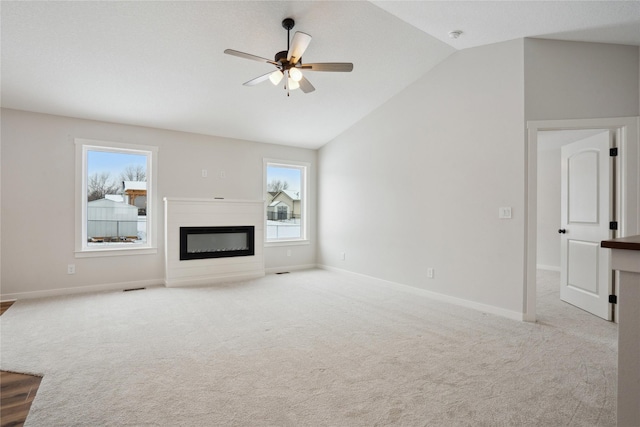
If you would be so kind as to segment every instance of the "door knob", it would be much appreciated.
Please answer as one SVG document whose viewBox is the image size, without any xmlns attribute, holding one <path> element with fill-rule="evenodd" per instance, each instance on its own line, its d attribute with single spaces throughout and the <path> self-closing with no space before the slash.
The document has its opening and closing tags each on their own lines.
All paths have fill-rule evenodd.
<svg viewBox="0 0 640 427">
<path fill-rule="evenodd" d="M 566 232 L 566 229 L 560 229 L 559 228 L 558 233 L 563 234 L 567 233 Z"/>
</svg>

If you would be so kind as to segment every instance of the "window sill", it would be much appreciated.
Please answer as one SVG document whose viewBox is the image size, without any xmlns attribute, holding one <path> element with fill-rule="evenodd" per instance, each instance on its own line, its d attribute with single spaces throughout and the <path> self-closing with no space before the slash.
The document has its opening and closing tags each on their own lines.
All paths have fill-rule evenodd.
<svg viewBox="0 0 640 427">
<path fill-rule="evenodd" d="M 88 258 L 97 257 L 120 256 L 145 255 L 154 254 L 158 252 L 156 247 L 142 247 L 140 248 L 114 248 L 88 249 L 80 251 L 75 251 L 75 258 Z"/>
<path fill-rule="evenodd" d="M 267 241 L 264 243 L 264 247 L 270 247 L 291 246 L 299 246 L 310 245 L 310 241 L 308 240 L 284 240 L 280 241 Z"/>
</svg>

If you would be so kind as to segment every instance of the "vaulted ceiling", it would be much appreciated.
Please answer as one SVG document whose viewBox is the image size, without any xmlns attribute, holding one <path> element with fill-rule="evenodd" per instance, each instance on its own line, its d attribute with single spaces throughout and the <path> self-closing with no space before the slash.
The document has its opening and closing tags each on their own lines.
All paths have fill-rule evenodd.
<svg viewBox="0 0 640 427">
<path fill-rule="evenodd" d="M 2 106 L 8 108 L 310 148 L 317 148 L 329 142 L 457 50 L 525 37 L 640 45 L 640 1 L 187 1 L 179 2 L 133 1 L 41 2 L 1 1 L 1 84 Z M 241 84 L 273 69 L 272 65 L 223 54 L 229 48 L 268 58 L 287 48 L 287 33 L 280 23 L 288 16 L 297 21 L 292 33 L 299 30 L 314 37 L 304 55 L 304 62 L 354 62 L 352 73 L 305 72 L 317 90 L 307 94 L 296 89 L 288 98 L 284 87 L 265 82 L 250 88 Z M 448 37 L 453 29 L 464 32 L 457 40 Z"/>
</svg>

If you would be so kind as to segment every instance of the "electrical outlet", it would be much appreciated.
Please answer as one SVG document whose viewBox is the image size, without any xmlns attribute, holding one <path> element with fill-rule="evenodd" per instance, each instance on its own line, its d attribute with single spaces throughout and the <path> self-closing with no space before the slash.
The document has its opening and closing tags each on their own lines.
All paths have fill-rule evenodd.
<svg viewBox="0 0 640 427">
<path fill-rule="evenodd" d="M 68 264 L 67 270 L 67 274 L 75 274 L 76 272 L 75 268 L 75 264 Z"/>
<path fill-rule="evenodd" d="M 344 261 L 346 260 L 346 254 L 345 252 L 341 252 L 340 257 L 341 260 Z"/>
<path fill-rule="evenodd" d="M 292 252 L 289 248 L 286 253 L 287 257 L 290 257 L 292 253 Z"/>
<path fill-rule="evenodd" d="M 427 277 L 430 278 L 434 278 L 434 269 L 432 268 L 427 268 Z"/>
</svg>

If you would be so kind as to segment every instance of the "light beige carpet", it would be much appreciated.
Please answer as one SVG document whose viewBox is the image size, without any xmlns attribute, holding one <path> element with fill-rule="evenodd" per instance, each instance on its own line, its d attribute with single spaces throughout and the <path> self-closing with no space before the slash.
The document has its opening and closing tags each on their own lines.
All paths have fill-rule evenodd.
<svg viewBox="0 0 640 427">
<path fill-rule="evenodd" d="M 174 289 L 157 288 L 125 293 L 108 293 L 19 301 L 1 317 L 1 369 L 45 375 L 27 421 L 27 426 L 177 426 L 564 426 L 615 426 L 616 326 L 558 302 L 556 273 L 545 273 L 540 277 L 539 324 L 519 322 L 433 301 L 412 288 L 390 285 L 326 271 L 312 270 L 222 286 Z"/>
</svg>

